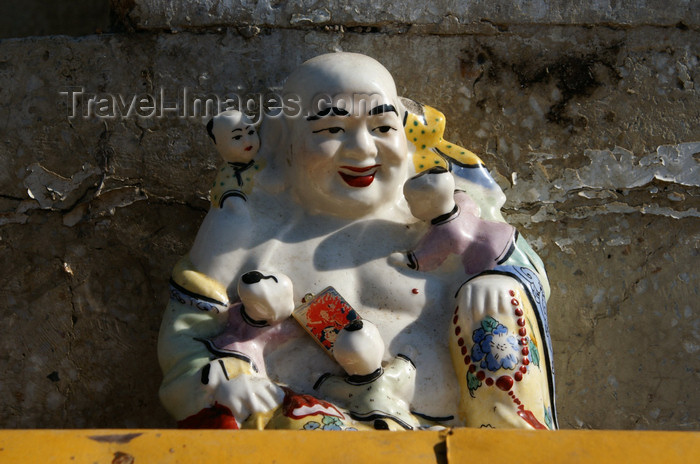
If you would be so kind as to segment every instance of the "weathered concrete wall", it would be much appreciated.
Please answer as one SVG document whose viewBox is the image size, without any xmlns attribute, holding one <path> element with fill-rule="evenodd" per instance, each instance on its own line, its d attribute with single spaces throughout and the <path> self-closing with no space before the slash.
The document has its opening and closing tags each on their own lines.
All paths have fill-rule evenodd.
<svg viewBox="0 0 700 464">
<path fill-rule="evenodd" d="M 191 2 L 162 0 L 136 0 L 134 8 L 129 11 L 130 18 L 141 29 L 177 29 L 250 24 L 281 27 L 334 24 L 341 25 L 434 26 L 472 28 L 481 23 L 500 25 L 531 24 L 558 24 L 673 25 L 679 22 L 698 25 L 700 13 L 692 0 L 666 2 L 655 0 L 600 0 L 576 3 L 568 0 L 436 0 L 425 2 L 354 0 L 244 0 L 240 1 L 200 0 L 194 6 Z"/>
<path fill-rule="evenodd" d="M 434 2 L 431 8 L 373 10 L 369 2 L 327 5 L 330 19 L 298 19 L 317 10 L 313 2 L 203 2 L 187 8 L 155 1 L 121 2 L 117 12 L 135 32 L 73 38 L 51 37 L 0 41 L 0 101 L 2 120 L 0 187 L 0 372 L 0 427 L 166 427 L 174 425 L 158 405 L 159 372 L 155 352 L 159 320 L 167 300 L 167 279 L 173 263 L 188 250 L 207 207 L 207 189 L 219 161 L 198 117 L 180 117 L 172 110 L 160 116 L 160 105 L 187 107 L 183 94 L 252 95 L 279 88 L 283 78 L 302 60 L 332 50 L 358 51 L 376 57 L 394 73 L 401 93 L 444 110 L 448 118 L 447 136 L 481 155 L 507 193 L 506 215 L 536 247 L 548 267 L 553 290 L 550 309 L 562 427 L 700 429 L 700 401 L 694 387 L 698 379 L 700 342 L 698 259 L 700 191 L 700 35 L 697 10 L 688 2 L 594 2 L 578 11 L 565 2 L 517 2 L 508 10 L 505 2 Z M 116 99 L 122 108 L 88 105 L 90 95 Z M 156 115 L 146 105 L 128 112 L 131 100 L 152 95 Z"/>
</svg>

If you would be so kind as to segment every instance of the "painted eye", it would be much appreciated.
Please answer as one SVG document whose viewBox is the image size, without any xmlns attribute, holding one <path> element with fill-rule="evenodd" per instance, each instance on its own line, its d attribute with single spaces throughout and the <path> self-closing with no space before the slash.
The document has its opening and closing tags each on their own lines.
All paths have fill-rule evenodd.
<svg viewBox="0 0 700 464">
<path fill-rule="evenodd" d="M 344 132 L 344 129 L 340 127 L 328 127 L 330 128 L 319 129 L 321 130 L 311 131 L 314 133 L 320 133 L 326 131 L 327 131 L 332 134 L 341 133 L 339 132 Z"/>
<path fill-rule="evenodd" d="M 252 135 L 256 133 L 254 132 L 256 131 L 252 130 L 248 132 L 248 135 Z"/>
<path fill-rule="evenodd" d="M 390 131 L 391 130 L 396 130 L 396 129 L 392 127 L 387 125 L 388 126 L 380 126 L 372 130 L 377 131 L 378 131 L 381 133 L 386 133 Z"/>
<path fill-rule="evenodd" d="M 232 139 L 235 140 L 239 140 L 243 137 L 240 135 L 235 135 L 237 136 L 233 136 Z"/>
</svg>

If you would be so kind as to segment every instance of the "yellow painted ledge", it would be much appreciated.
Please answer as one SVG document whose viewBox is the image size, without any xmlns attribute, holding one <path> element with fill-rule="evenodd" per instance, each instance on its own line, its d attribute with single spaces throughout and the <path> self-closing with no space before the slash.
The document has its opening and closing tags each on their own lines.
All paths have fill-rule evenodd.
<svg viewBox="0 0 700 464">
<path fill-rule="evenodd" d="M 94 464 L 207 463 L 217 464 L 262 463 L 366 463 L 387 462 L 404 464 L 437 462 L 460 463 L 482 462 L 551 463 L 685 463 L 697 462 L 700 455 L 700 432 L 567 431 L 552 432 L 507 430 L 457 429 L 441 432 L 309 432 L 279 431 L 107 430 L 0 430 L 0 463 L 85 463 Z"/>
</svg>

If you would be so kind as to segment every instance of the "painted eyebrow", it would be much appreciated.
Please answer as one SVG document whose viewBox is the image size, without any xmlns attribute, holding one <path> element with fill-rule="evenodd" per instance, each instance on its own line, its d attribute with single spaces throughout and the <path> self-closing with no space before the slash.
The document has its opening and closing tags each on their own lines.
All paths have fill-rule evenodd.
<svg viewBox="0 0 700 464">
<path fill-rule="evenodd" d="M 394 112 L 398 117 L 398 113 L 396 109 L 393 105 L 389 104 L 382 104 L 384 105 L 380 105 L 373 108 L 369 111 L 368 115 L 375 115 L 390 112 Z"/>
<path fill-rule="evenodd" d="M 307 121 L 319 120 L 323 117 L 329 116 L 334 116 L 336 115 L 341 116 L 345 116 L 349 115 L 349 112 L 343 109 L 335 107 L 329 107 L 320 111 L 316 114 L 307 117 Z"/>
<path fill-rule="evenodd" d="M 234 129 L 231 131 L 232 133 L 236 131 L 242 131 L 242 130 L 241 128 L 238 128 Z"/>
</svg>

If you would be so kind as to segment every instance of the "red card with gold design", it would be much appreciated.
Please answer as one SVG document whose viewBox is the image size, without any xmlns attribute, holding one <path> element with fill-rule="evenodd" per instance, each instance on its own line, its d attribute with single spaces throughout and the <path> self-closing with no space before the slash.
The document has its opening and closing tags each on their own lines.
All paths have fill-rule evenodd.
<svg viewBox="0 0 700 464">
<path fill-rule="evenodd" d="M 326 351 L 330 356 L 337 335 L 350 321 L 362 319 L 359 315 L 333 287 L 327 287 L 300 306 L 296 308 L 292 314 L 297 321 Z"/>
</svg>

